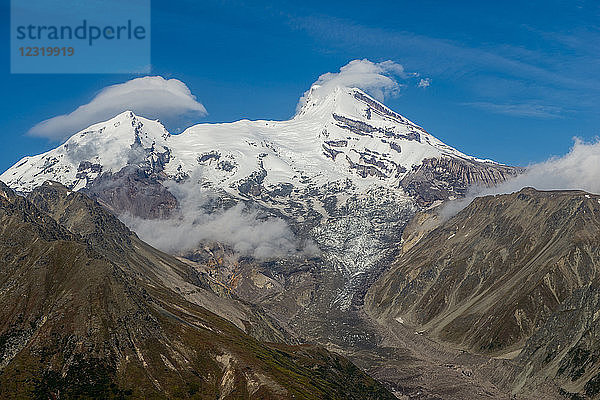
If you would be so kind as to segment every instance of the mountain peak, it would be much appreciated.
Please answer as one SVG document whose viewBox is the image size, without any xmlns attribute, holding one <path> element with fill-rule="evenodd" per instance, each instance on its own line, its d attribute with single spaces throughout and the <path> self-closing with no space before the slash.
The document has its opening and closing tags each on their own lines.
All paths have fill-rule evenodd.
<svg viewBox="0 0 600 400">
<path fill-rule="evenodd" d="M 3 173 L 0 177 L 9 186 L 23 192 L 29 192 L 47 180 L 55 180 L 74 190 L 81 189 L 103 172 L 116 172 L 128 164 L 143 162 L 151 154 L 163 154 L 167 151 L 166 142 L 170 135 L 161 123 L 135 115 L 132 111 L 127 110 L 105 121 L 97 123 L 73 135 L 62 145 L 45 153 L 34 156 L 24 157 L 14 167 Z"/>
<path fill-rule="evenodd" d="M 178 182 L 200 172 L 203 180 L 238 195 L 246 196 L 249 180 L 272 188 L 282 184 L 304 187 L 310 183 L 318 185 L 349 179 L 358 187 L 371 185 L 397 187 L 412 173 L 411 184 L 419 187 L 431 178 L 430 168 L 450 168 L 449 174 L 464 174 L 458 163 L 432 162 L 419 169 L 428 160 L 450 159 L 478 164 L 484 161 L 466 155 L 442 142 L 417 125 L 392 110 L 359 88 L 332 84 L 313 84 L 300 101 L 299 112 L 289 121 L 245 120 L 229 123 L 195 125 L 172 137 L 159 122 L 140 117 L 127 110 L 108 120 L 94 125 L 74 135 L 62 146 L 43 154 L 25 158 L 0 176 L 11 187 L 21 192 L 28 192 L 48 179 L 60 182 L 72 190 L 78 190 L 89 185 L 103 174 L 114 175 L 127 166 L 137 168 L 148 176 L 161 172 L 161 178 L 173 179 Z M 477 168 L 481 179 L 487 182 L 482 168 Z"/>
<path fill-rule="evenodd" d="M 119 118 L 126 118 L 133 119 L 137 117 L 137 115 L 131 110 L 126 110 L 116 115 L 113 119 Z"/>
<path fill-rule="evenodd" d="M 74 137 L 83 133 L 95 130 L 99 130 L 104 127 L 107 127 L 112 125 L 116 126 L 123 123 L 127 123 L 129 125 L 131 121 L 135 121 L 139 119 L 139 118 L 133 111 L 129 110 L 125 110 L 109 118 L 95 123 L 71 136 L 67 141 Z"/>
<path fill-rule="evenodd" d="M 298 110 L 294 118 L 305 118 L 309 119 L 320 118 L 324 118 L 339 115 L 367 122 L 372 121 L 378 121 L 394 124 L 408 125 L 426 133 L 421 127 L 387 107 L 382 101 L 378 100 L 358 87 L 336 86 L 313 84 L 310 88 L 299 101 Z"/>
<path fill-rule="evenodd" d="M 354 114 L 357 108 L 364 108 L 364 104 L 359 99 L 364 96 L 374 102 L 380 103 L 373 99 L 360 89 L 354 87 L 336 86 L 325 86 L 317 84 L 313 84 L 309 90 L 303 95 L 299 102 L 297 112 L 295 117 L 309 116 L 313 117 L 317 114 L 331 114 L 336 112 L 343 114 Z"/>
</svg>

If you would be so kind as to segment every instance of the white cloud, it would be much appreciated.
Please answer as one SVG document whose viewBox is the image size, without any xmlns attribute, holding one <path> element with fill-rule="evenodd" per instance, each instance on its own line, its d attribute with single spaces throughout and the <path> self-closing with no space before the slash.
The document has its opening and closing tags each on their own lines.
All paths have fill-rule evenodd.
<svg viewBox="0 0 600 400">
<path fill-rule="evenodd" d="M 418 84 L 419 89 L 420 88 L 425 88 L 429 87 L 431 83 L 431 79 L 429 78 L 421 78 Z"/>
<path fill-rule="evenodd" d="M 490 188 L 472 188 L 465 199 L 447 203 L 440 213 L 446 217 L 450 217 L 466 207 L 475 197 L 516 192 L 525 187 L 532 187 L 538 190 L 581 190 L 600 195 L 600 139 L 588 144 L 576 138 L 573 146 L 567 154 L 561 157 L 553 157 L 546 161 L 528 166 L 524 173 L 496 187 Z"/>
<path fill-rule="evenodd" d="M 215 194 L 201 187 L 197 176 L 181 183 L 167 182 L 167 187 L 177 199 L 179 204 L 179 214 L 170 219 L 147 220 L 126 215 L 119 217 L 125 224 L 139 235 L 142 240 L 165 252 L 181 254 L 198 248 L 201 243 L 216 241 L 230 245 L 238 255 L 248 255 L 258 259 L 289 256 L 312 256 L 320 253 L 313 241 L 303 241 L 296 237 L 286 222 L 282 218 L 267 217 L 259 212 L 240 203 L 228 209 L 214 208 Z"/>
<path fill-rule="evenodd" d="M 61 140 L 97 122 L 108 119 L 126 110 L 130 110 L 140 115 L 151 118 L 167 119 L 189 116 L 203 116 L 207 114 L 205 107 L 199 102 L 184 83 L 176 79 L 168 79 L 158 76 L 148 76 L 130 80 L 124 83 L 110 86 L 103 89 L 88 103 L 79 107 L 71 113 L 54 117 L 37 124 L 28 131 L 30 135 L 49 138 L 55 140 Z"/>
<path fill-rule="evenodd" d="M 552 158 L 544 162 L 531 165 L 527 168 L 526 173 L 508 181 L 494 190 L 495 193 L 507 193 L 517 191 L 526 186 L 530 186 L 540 190 L 553 190 L 566 189 L 581 190 L 593 193 L 600 194 L 600 141 L 586 143 L 579 139 L 575 139 L 574 145 L 566 155 Z"/>
<path fill-rule="evenodd" d="M 397 80 L 397 78 L 406 79 L 419 75 L 415 73 L 407 73 L 403 66 L 392 61 L 386 61 L 378 63 L 374 63 L 366 59 L 360 60 L 353 60 L 341 68 L 339 72 L 322 74 L 318 79 L 304 95 L 300 100 L 298 107 L 298 111 L 305 103 L 309 95 L 316 100 L 325 96 L 337 87 L 355 87 L 364 90 L 378 100 L 383 101 L 385 96 L 390 96 L 397 95 L 402 85 Z"/>
</svg>

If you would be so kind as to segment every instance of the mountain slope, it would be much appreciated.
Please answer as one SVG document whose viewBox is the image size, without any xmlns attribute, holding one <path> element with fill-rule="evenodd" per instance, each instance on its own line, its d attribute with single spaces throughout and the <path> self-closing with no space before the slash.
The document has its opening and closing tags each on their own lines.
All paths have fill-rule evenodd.
<svg viewBox="0 0 600 400">
<path fill-rule="evenodd" d="M 186 298 L 183 289 L 166 285 L 164 275 L 179 275 L 183 268 L 167 256 L 141 247 L 140 241 L 117 220 L 96 205 L 53 183 L 32 194 L 33 202 L 16 195 L 6 186 L 0 184 L 0 253 L 3 263 L 0 273 L 0 302 L 5 305 L 0 311 L 0 396 L 7 398 L 77 398 L 81 396 L 99 398 L 364 398 L 392 398 L 383 388 L 344 359 L 312 346 L 268 345 L 251 337 L 231 323 Z"/>
<path fill-rule="evenodd" d="M 584 398 L 599 399 L 600 395 L 600 327 L 598 316 L 600 307 L 600 283 L 596 280 L 576 291 L 560 305 L 560 306 L 540 327 L 528 341 L 519 355 L 518 360 L 522 366 L 517 379 L 517 387 L 534 388 L 547 381 L 552 380 L 560 385 L 563 395 L 573 398 Z"/>
<path fill-rule="evenodd" d="M 527 188 L 513 194 L 477 198 L 467 208 L 426 235 L 399 258 L 369 291 L 366 301 L 369 311 L 379 318 L 392 321 L 399 319 L 434 337 L 476 352 L 500 355 L 520 350 L 539 324 L 543 323 L 560 305 L 578 289 L 596 281 L 600 271 L 600 253 L 597 243 L 600 231 L 600 196 L 575 191 L 555 192 L 540 192 Z"/>
<path fill-rule="evenodd" d="M 240 301 L 230 296 L 216 296 L 214 289 L 219 288 L 218 283 L 208 277 L 205 271 L 189 265 L 186 260 L 182 261 L 156 250 L 141 240 L 126 227 L 115 217 L 96 202 L 83 194 L 71 191 L 60 184 L 48 181 L 28 195 L 27 199 L 41 211 L 51 216 L 63 227 L 76 234 L 81 235 L 88 245 L 102 251 L 102 255 L 114 264 L 156 284 L 166 286 L 179 292 L 188 300 L 201 306 L 233 323 L 240 329 L 260 339 L 275 342 L 295 342 L 294 338 L 284 329 L 276 324 L 254 306 Z M 168 266 L 168 268 L 157 268 L 157 266 Z"/>
</svg>

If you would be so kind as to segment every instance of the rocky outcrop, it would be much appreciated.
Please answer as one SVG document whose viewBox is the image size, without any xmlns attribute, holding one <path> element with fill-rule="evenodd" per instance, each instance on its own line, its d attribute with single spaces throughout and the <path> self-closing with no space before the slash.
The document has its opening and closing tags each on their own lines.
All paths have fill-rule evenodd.
<svg viewBox="0 0 600 400">
<path fill-rule="evenodd" d="M 429 205 L 437 200 L 445 200 L 464 196 L 469 187 L 476 186 L 493 187 L 520 173 L 522 169 L 494 163 L 478 162 L 466 159 L 447 157 L 427 158 L 419 165 L 413 167 L 402 179 L 400 185 L 421 205 Z"/>
<path fill-rule="evenodd" d="M 98 201 L 117 215 L 126 214 L 147 219 L 159 219 L 168 218 L 178 206 L 177 200 L 162 183 L 161 179 L 153 174 L 149 175 L 143 170 L 133 166 L 128 166 L 115 173 L 103 173 L 82 191 Z"/>
</svg>

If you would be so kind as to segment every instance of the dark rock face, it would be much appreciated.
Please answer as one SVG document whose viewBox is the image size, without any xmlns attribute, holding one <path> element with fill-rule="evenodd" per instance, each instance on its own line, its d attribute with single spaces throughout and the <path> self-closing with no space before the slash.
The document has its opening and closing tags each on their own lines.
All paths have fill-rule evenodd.
<svg viewBox="0 0 600 400">
<path fill-rule="evenodd" d="M 266 171 L 263 167 L 261 162 L 258 170 L 253 172 L 246 178 L 239 182 L 238 189 L 241 195 L 248 196 L 259 196 L 264 192 L 263 182 L 267 175 Z"/>
<path fill-rule="evenodd" d="M 374 176 L 382 178 L 387 176 L 377 168 L 382 166 L 375 163 L 377 162 L 372 159 L 366 159 L 361 154 L 361 161 L 365 162 L 366 165 L 352 162 L 352 160 L 346 155 L 346 159 L 349 165 L 349 168 L 355 170 L 359 176 L 365 178 L 368 176 Z"/>
<path fill-rule="evenodd" d="M 333 118 L 339 123 L 339 126 L 349 131 L 359 135 L 372 137 L 372 133 L 379 131 L 379 128 L 374 127 L 364 122 L 356 120 L 351 119 L 337 114 L 333 114 Z"/>
<path fill-rule="evenodd" d="M 338 151 L 330 147 L 325 144 L 323 144 L 322 147 L 324 151 L 323 153 L 326 157 L 330 158 L 335 161 L 336 158 L 338 154 L 343 153 L 340 151 Z"/>
<path fill-rule="evenodd" d="M 532 189 L 525 189 L 515 194 L 477 198 L 464 210 L 426 235 L 399 258 L 392 267 L 369 291 L 366 301 L 369 311 L 379 318 L 400 318 L 437 338 L 478 353 L 505 354 L 519 350 L 538 327 L 576 290 L 596 280 L 600 274 L 600 248 L 597 243 L 600 232 L 600 197 L 582 192 L 538 192 Z"/>
<path fill-rule="evenodd" d="M 137 217 L 148 219 L 160 219 L 169 217 L 178 204 L 176 199 L 162 184 L 160 179 L 152 174 L 148 176 L 145 171 L 133 166 L 127 166 L 115 174 L 105 173 L 101 175 L 85 188 L 83 192 L 96 199 L 108 208 L 117 214 L 127 213 Z"/>
<path fill-rule="evenodd" d="M 400 185 L 421 205 L 428 205 L 437 200 L 446 200 L 452 196 L 457 197 L 464 196 L 469 187 L 475 185 L 491 187 L 499 184 L 521 172 L 521 169 L 513 167 L 489 163 L 482 163 L 450 157 L 424 159 L 422 164 L 413 168 L 402 180 Z"/>
<path fill-rule="evenodd" d="M 142 242 L 113 216 L 92 200 L 55 183 L 48 183 L 33 192 L 28 199 L 16 195 L 4 185 L 0 185 L 0 302 L 5 306 L 0 309 L 0 397 L 5 398 L 316 398 L 394 398 L 385 389 L 346 360 L 314 346 L 291 346 L 284 344 L 266 344 L 244 332 L 257 323 L 244 309 L 244 303 L 220 298 L 210 292 L 208 280 L 192 266 L 160 252 Z M 267 317 L 263 315 L 263 331 L 270 329 L 277 335 Z"/>
<path fill-rule="evenodd" d="M 338 126 L 351 132 L 359 135 L 373 137 L 373 134 L 377 132 L 382 133 L 388 137 L 392 138 L 405 139 L 411 141 L 421 142 L 421 137 L 417 129 L 417 128 L 407 134 L 398 134 L 393 132 L 393 131 L 373 126 L 367 123 L 342 116 L 334 113 L 333 118 L 338 122 Z"/>
<path fill-rule="evenodd" d="M 99 164 L 94 164 L 88 161 L 83 161 L 79 164 L 76 176 L 76 178 L 80 179 L 84 178 L 89 174 L 100 174 L 102 171 L 102 166 Z"/>
<path fill-rule="evenodd" d="M 406 122 L 406 120 L 400 115 L 391 110 L 380 103 L 374 100 L 360 92 L 356 91 L 353 94 L 356 99 L 369 105 L 369 115 L 371 111 L 386 116 L 395 120 L 399 122 Z"/>
</svg>

